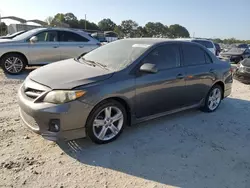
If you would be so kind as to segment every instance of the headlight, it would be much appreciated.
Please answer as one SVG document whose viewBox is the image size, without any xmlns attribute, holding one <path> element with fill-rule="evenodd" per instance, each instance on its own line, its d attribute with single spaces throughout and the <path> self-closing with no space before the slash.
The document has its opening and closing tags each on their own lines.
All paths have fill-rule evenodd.
<svg viewBox="0 0 250 188">
<path fill-rule="evenodd" d="M 55 90 L 50 92 L 44 97 L 43 101 L 45 102 L 57 104 L 60 104 L 75 100 L 76 99 L 81 97 L 87 92 L 79 90 L 77 91 L 72 91 L 68 90 L 70 91 L 64 90 Z"/>
</svg>

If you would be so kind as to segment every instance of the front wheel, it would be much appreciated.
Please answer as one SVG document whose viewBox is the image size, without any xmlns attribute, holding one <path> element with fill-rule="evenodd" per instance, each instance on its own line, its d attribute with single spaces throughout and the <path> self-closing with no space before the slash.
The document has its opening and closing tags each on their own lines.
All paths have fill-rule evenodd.
<svg viewBox="0 0 250 188">
<path fill-rule="evenodd" d="M 18 54 L 14 53 L 12 53 L 5 55 L 1 60 L 1 64 L 4 71 L 5 72 L 9 74 L 13 74 L 14 75 L 19 74 L 24 70 L 27 63 L 24 57 Z"/>
<path fill-rule="evenodd" d="M 214 85 L 216 86 L 213 86 L 207 95 L 205 100 L 205 104 L 202 109 L 203 111 L 208 112 L 214 112 L 219 106 L 221 102 L 222 98 L 222 88 L 218 85 Z"/>
<path fill-rule="evenodd" d="M 121 134 L 125 124 L 126 124 L 127 120 L 127 116 L 125 108 L 118 102 L 114 100 L 109 100 L 111 101 L 106 101 L 96 107 L 91 113 L 88 119 L 86 126 L 86 132 L 92 141 L 98 144 L 104 144 L 110 142 L 114 140 Z"/>
</svg>

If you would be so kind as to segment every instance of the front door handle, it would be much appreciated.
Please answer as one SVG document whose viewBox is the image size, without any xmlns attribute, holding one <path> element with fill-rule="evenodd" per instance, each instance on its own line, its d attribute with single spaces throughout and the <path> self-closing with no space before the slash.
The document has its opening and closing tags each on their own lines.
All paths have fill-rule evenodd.
<svg viewBox="0 0 250 188">
<path fill-rule="evenodd" d="M 79 48 L 83 48 L 85 46 L 79 46 Z"/>
<path fill-rule="evenodd" d="M 178 79 L 183 79 L 184 77 L 184 75 L 183 74 L 179 74 L 175 77 Z"/>
<path fill-rule="evenodd" d="M 60 46 L 53 46 L 53 48 L 58 48 Z"/>
</svg>

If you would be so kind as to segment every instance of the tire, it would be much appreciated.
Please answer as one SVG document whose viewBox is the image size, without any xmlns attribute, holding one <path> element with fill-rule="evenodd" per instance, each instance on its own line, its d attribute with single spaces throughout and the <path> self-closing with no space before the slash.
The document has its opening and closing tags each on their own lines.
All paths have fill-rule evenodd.
<svg viewBox="0 0 250 188">
<path fill-rule="evenodd" d="M 124 127 L 127 123 L 127 113 L 123 105 L 118 102 L 114 100 L 108 100 L 103 102 L 93 109 L 88 118 L 86 125 L 86 133 L 89 138 L 94 142 L 98 144 L 105 144 L 113 141 L 119 137 L 122 132 Z M 118 119 L 121 115 L 121 119 L 115 121 L 115 117 Z M 111 114 L 110 116 L 106 115 L 110 113 Z"/>
<path fill-rule="evenodd" d="M 213 86 L 208 93 L 206 97 L 204 106 L 201 109 L 202 111 L 207 112 L 212 112 L 216 111 L 220 104 L 222 99 L 223 93 L 223 91 L 220 85 L 217 84 Z M 212 108 L 211 99 L 214 91 L 218 91 L 220 93 L 217 93 L 217 97 L 219 97 L 219 99 L 216 99 L 214 95 L 214 98 L 212 100 L 214 104 L 214 105 Z"/>
<path fill-rule="evenodd" d="M 25 58 L 21 55 L 17 53 L 11 53 L 4 55 L 1 59 L 1 64 L 2 68 L 4 71 L 5 72 L 12 75 L 16 75 L 21 73 L 25 68 L 27 64 L 27 62 Z M 16 65 L 14 66 L 13 67 L 13 62 Z M 10 67 L 11 65 L 12 67 L 12 68 Z"/>
</svg>

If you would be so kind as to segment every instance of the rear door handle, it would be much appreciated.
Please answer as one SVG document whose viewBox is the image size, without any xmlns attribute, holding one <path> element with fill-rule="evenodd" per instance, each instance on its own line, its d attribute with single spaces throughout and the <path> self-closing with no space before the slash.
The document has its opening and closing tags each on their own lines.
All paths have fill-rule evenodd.
<svg viewBox="0 0 250 188">
<path fill-rule="evenodd" d="M 178 79 L 183 79 L 184 77 L 184 75 L 183 74 L 179 74 L 175 77 Z"/>
<path fill-rule="evenodd" d="M 85 46 L 79 46 L 79 48 L 83 48 Z"/>
<path fill-rule="evenodd" d="M 53 48 L 58 48 L 60 46 L 53 46 Z"/>
</svg>

